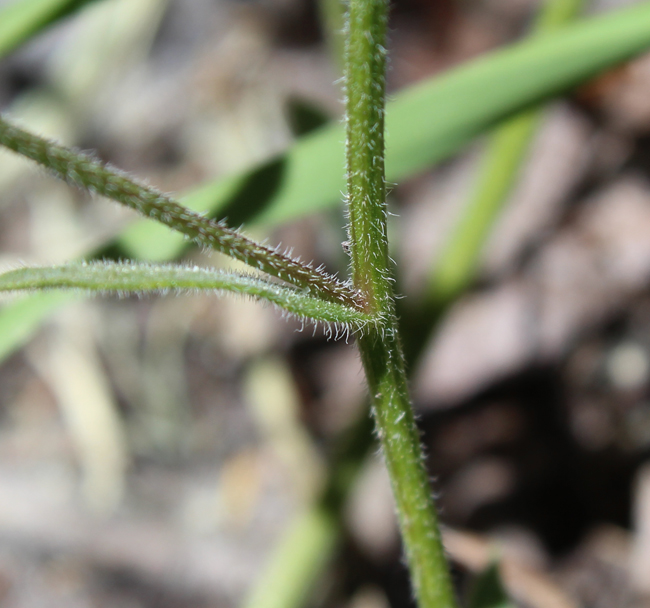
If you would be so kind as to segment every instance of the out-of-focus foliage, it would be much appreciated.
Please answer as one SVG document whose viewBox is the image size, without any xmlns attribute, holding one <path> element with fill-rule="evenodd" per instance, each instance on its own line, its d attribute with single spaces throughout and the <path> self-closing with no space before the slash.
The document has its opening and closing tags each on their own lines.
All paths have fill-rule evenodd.
<svg viewBox="0 0 650 608">
<path fill-rule="evenodd" d="M 0 9 L 0 56 L 5 55 L 33 37 L 41 30 L 59 19 L 75 12 L 85 5 L 96 0 L 13 0 L 10 4 Z"/>
</svg>

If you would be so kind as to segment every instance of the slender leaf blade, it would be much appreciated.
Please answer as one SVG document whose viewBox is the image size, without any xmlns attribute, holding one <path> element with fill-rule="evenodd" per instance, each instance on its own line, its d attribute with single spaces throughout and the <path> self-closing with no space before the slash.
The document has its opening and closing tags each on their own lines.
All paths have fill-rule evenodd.
<svg viewBox="0 0 650 608">
<path fill-rule="evenodd" d="M 140 294 L 197 291 L 229 292 L 269 302 L 299 317 L 347 326 L 354 330 L 374 322 L 373 317 L 349 306 L 316 298 L 303 289 L 270 281 L 257 276 L 241 274 L 194 266 L 190 267 L 177 265 L 152 265 L 141 263 L 101 262 L 82 262 L 50 267 L 29 267 L 13 270 L 0 275 L 0 291 L 77 290 L 93 293 Z"/>
<path fill-rule="evenodd" d="M 348 284 L 340 282 L 321 267 L 314 268 L 281 252 L 250 239 L 238 231 L 228 228 L 224 222 L 218 222 L 190 210 L 163 193 L 115 169 L 80 151 L 62 146 L 21 128 L 0 115 L 0 144 L 32 160 L 50 170 L 56 177 L 88 191 L 100 194 L 122 204 L 183 234 L 201 246 L 212 248 L 266 273 L 314 293 L 330 301 L 347 303 L 360 308 L 364 305 L 359 296 Z"/>
</svg>

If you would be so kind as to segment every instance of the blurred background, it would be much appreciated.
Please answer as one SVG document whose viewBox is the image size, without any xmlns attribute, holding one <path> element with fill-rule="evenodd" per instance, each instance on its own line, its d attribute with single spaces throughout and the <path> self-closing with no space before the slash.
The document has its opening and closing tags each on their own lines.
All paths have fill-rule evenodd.
<svg viewBox="0 0 650 608">
<path fill-rule="evenodd" d="M 4 608 L 154 608 L 262 606 L 250 597 L 286 533 L 323 493 L 340 439 L 367 420 L 363 378 L 354 345 L 327 338 L 254 302 L 196 295 L 165 298 L 62 298 L 59 308 L 0 368 L 0 605 Z M 449 308 L 411 362 L 412 388 L 459 593 L 468 594 L 472 576 L 500 557 L 503 582 L 519 607 L 650 607 L 650 261 L 650 55 L 613 70 L 548 107 L 517 186 L 486 247 L 475 285 Z M 0 108 L 34 130 L 87 150 L 168 192 L 183 192 L 209 178 L 248 167 L 286 148 L 295 137 L 343 114 L 336 4 L 304 0 L 102 0 L 57 24 L 0 61 Z M 386 473 L 375 446 L 360 455 L 340 503 L 341 530 L 296 606 L 378 608 L 412 606 Z M 126 254 L 105 246 L 134 216 L 104 200 L 89 198 L 3 150 L 0 157 L 0 268 L 65 262 L 101 249 L 116 258 Z M 391 17 L 389 89 L 391 93 L 524 36 L 539 5 L 530 0 L 394 0 Z M 407 333 L 411 317 L 407 302 L 419 300 L 426 278 L 475 181 L 481 141 L 471 149 L 391 190 L 391 235 Z M 293 247 L 295 253 L 345 273 L 344 215 L 340 210 L 305 217 L 272 231 L 258 225 L 248 233 Z M 190 249 L 183 258 L 200 265 L 230 265 L 219 257 Z M 598 0 L 587 12 L 616 8 L 620 0 Z"/>
</svg>

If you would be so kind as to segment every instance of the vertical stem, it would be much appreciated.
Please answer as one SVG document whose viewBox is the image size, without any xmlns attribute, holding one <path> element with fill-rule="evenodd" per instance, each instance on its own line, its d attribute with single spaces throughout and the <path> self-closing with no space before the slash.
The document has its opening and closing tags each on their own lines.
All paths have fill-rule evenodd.
<svg viewBox="0 0 650 608">
<path fill-rule="evenodd" d="M 393 322 L 383 336 L 376 331 L 359 339 L 359 346 L 368 382 L 376 425 L 390 477 L 396 504 L 401 533 L 411 576 L 412 585 L 420 608 L 452 608 L 456 606 L 446 560 L 444 554 L 434 505 L 416 425 L 407 392 L 403 356 Z"/>
<path fill-rule="evenodd" d="M 384 163 L 385 45 L 387 19 L 387 0 L 350 0 L 346 64 L 347 110 L 347 147 L 349 230 L 352 275 L 355 287 L 364 294 L 368 311 L 382 316 L 382 324 L 359 338 L 359 347 L 367 378 L 376 424 L 394 493 L 400 526 L 414 589 L 420 608 L 451 608 L 456 605 L 437 523 L 437 518 L 416 425 L 407 390 L 404 359 L 398 334 L 387 241 Z"/>
<path fill-rule="evenodd" d="M 386 225 L 384 153 L 384 123 L 385 89 L 387 0 L 351 0 L 349 10 L 346 61 L 347 125 L 347 176 L 350 250 L 354 285 L 366 296 L 368 308 L 374 312 L 383 312 L 389 304 L 391 293 L 388 272 L 389 264 Z"/>
</svg>

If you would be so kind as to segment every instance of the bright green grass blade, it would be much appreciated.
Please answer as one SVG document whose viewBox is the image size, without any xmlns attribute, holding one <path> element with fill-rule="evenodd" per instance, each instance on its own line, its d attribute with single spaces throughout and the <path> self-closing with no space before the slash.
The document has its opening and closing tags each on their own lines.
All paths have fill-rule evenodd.
<svg viewBox="0 0 650 608">
<path fill-rule="evenodd" d="M 0 9 L 0 57 L 12 51 L 56 20 L 67 15 L 93 0 L 14 0 L 11 4 Z"/>
<path fill-rule="evenodd" d="M 400 93 L 387 106 L 387 180 L 396 182 L 425 169 L 454 153 L 478 135 L 512 113 L 583 82 L 599 72 L 631 57 L 650 47 L 650 3 L 645 3 L 589 19 L 552 34 L 545 34 L 491 54 Z M 250 172 L 227 178 L 203 187 L 196 199 L 193 194 L 183 200 L 188 206 L 228 217 L 232 226 L 247 222 L 275 224 L 340 203 L 344 185 L 344 138 L 342 125 L 332 125 L 299 140 L 284 154 Z M 120 241 L 123 246 L 132 256 L 161 260 L 176 256 L 184 247 L 181 239 L 157 243 L 154 253 L 148 249 L 154 239 L 165 239 L 165 230 L 150 224 L 148 228 L 140 224 L 132 227 Z"/>
<path fill-rule="evenodd" d="M 259 277 L 194 266 L 188 267 L 177 265 L 153 265 L 138 263 L 97 262 L 84 262 L 52 267 L 21 268 L 0 275 L 0 292 L 51 290 L 76 290 L 88 293 L 110 294 L 115 292 L 119 295 L 197 291 L 229 292 L 272 303 L 282 309 L 301 318 L 337 324 L 356 330 L 374 321 L 372 317 L 351 307 L 319 299 L 308 294 L 306 290 L 270 281 Z"/>
<path fill-rule="evenodd" d="M 541 108 L 533 108 L 519 113 L 500 125 L 488 140 L 474 190 L 456 226 L 452 232 L 436 264 L 432 266 L 425 297 L 427 306 L 440 307 L 452 301 L 468 287 L 475 275 L 479 262 L 481 252 L 516 182 L 541 118 Z M 576 16 L 582 5 L 582 0 L 547 0 L 540 11 L 533 30 L 534 36 L 558 29 Z"/>
</svg>

